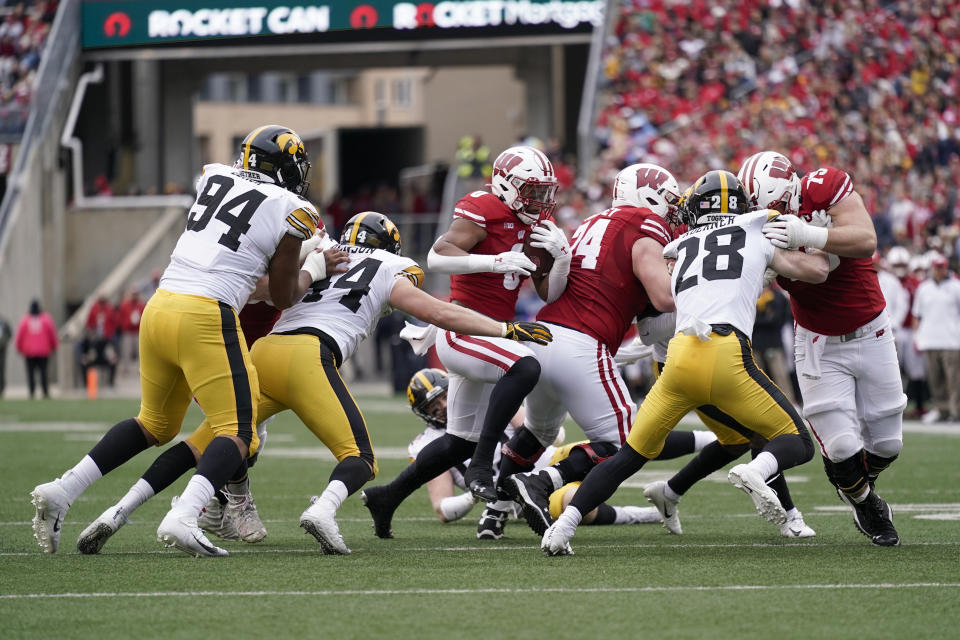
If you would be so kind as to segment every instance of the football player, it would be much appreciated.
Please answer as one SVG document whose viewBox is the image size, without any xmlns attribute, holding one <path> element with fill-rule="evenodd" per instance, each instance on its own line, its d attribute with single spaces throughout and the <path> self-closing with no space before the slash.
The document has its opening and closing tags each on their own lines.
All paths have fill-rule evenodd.
<svg viewBox="0 0 960 640">
<path fill-rule="evenodd" d="M 212 438 L 180 500 L 163 519 L 157 531 L 158 540 L 193 555 L 219 555 L 196 524 L 202 507 L 256 450 L 259 442 L 254 428 L 259 393 L 256 375 L 236 317 L 262 276 L 269 272 L 269 291 L 276 308 L 290 307 L 313 278 L 297 264 L 302 241 L 311 237 L 319 222 L 318 212 L 302 195 L 307 189 L 310 164 L 302 140 L 290 128 L 267 124 L 252 131 L 242 142 L 236 165 L 207 164 L 197 184 L 198 195 L 157 290 L 145 307 L 140 331 L 141 403 L 139 415 L 116 424 L 78 464 L 54 481 L 37 486 L 31 495 L 36 511 L 33 521 L 34 535 L 44 552 L 57 551 L 62 522 L 72 502 L 93 482 L 150 446 L 167 443 L 179 432 L 185 411 L 194 396 L 210 421 Z"/>
<path fill-rule="evenodd" d="M 570 542 L 583 515 L 612 494 L 616 487 L 659 453 L 666 435 L 688 411 L 703 405 L 713 405 L 770 441 L 751 463 L 736 465 L 727 476 L 732 484 L 748 493 L 761 516 L 779 526 L 787 516 L 766 480 L 772 475 L 811 459 L 814 445 L 799 414 L 772 381 L 755 364 L 749 342 L 765 271 L 769 267 L 788 277 L 821 283 L 828 274 L 828 259 L 820 252 L 805 253 L 776 249 L 763 235 L 762 226 L 778 212 L 765 210 L 746 214 L 746 194 L 736 177 L 725 171 L 711 171 L 696 181 L 681 220 L 692 228 L 664 248 L 663 256 L 677 260 L 671 274 L 671 288 L 677 305 L 676 335 L 671 339 L 664 369 L 640 407 L 625 445 L 613 456 L 594 467 L 563 514 L 545 532 L 540 547 L 549 555 L 571 554 Z"/>
<path fill-rule="evenodd" d="M 509 494 L 523 505 L 524 518 L 537 534 L 541 536 L 553 521 L 549 511 L 549 494 L 568 483 L 582 480 L 597 463 L 615 454 L 626 440 L 636 408 L 613 359 L 634 319 L 651 308 L 659 313 L 674 310 L 669 273 L 661 251 L 672 238 L 668 220 L 674 217 L 680 193 L 676 179 L 664 168 L 651 164 L 634 164 L 620 171 L 615 178 L 611 208 L 587 218 L 575 231 L 570 252 L 572 258 L 566 287 L 559 297 L 542 308 L 536 318 L 549 326 L 557 339 L 551 351 L 534 350 L 543 367 L 540 380 L 527 399 L 525 424 L 509 442 L 507 460 L 501 470 Z M 541 471 L 529 472 L 545 446 L 552 442 L 568 411 L 590 441 L 573 449 L 569 457 Z"/>
<path fill-rule="evenodd" d="M 375 521 L 375 533 L 380 537 L 390 537 L 390 523 L 394 510 L 413 491 L 441 473 L 471 457 L 473 463 L 466 473 L 466 483 L 474 495 L 490 503 L 499 499 L 493 481 L 492 458 L 501 434 L 539 378 L 540 366 L 530 347 L 503 340 L 476 337 L 465 333 L 446 331 L 436 337 L 437 356 L 448 372 L 450 382 L 447 432 L 425 448 L 419 457 L 388 485 L 367 487 L 363 498 Z M 494 162 L 490 191 L 474 191 L 457 202 L 450 227 L 435 243 L 428 254 L 429 269 L 450 274 L 450 301 L 503 322 L 514 318 L 520 284 L 536 267 L 522 251 L 524 239 L 538 221 L 546 219 L 555 211 L 558 182 L 550 162 L 544 154 L 531 146 L 516 146 L 503 151 Z M 564 285 L 569 261 L 564 234 L 550 221 L 540 228 L 540 243 L 550 240 L 558 255 L 539 292 L 549 300 L 556 299 Z"/>
<path fill-rule="evenodd" d="M 448 382 L 447 374 L 439 369 L 426 368 L 419 371 L 412 377 L 407 389 L 408 400 L 414 413 L 426 422 L 427 428 L 412 441 L 408 447 L 412 463 L 426 445 L 442 435 L 445 431 Z M 463 480 L 464 462 L 429 481 L 426 485 L 435 513 L 442 522 L 452 522 L 465 516 L 477 502 L 470 492 L 454 495 L 454 487 L 467 489 Z M 662 522 L 656 507 L 616 506 L 602 504 L 584 518 L 583 524 L 637 524 Z M 678 456 L 691 453 L 716 438 L 711 433 L 702 432 L 673 432 L 670 436 L 676 438 L 673 449 Z M 559 462 L 585 443 L 577 443 L 561 446 L 564 435 L 562 428 L 557 440 L 546 448 L 536 463 L 538 468 Z M 580 482 L 572 482 L 549 495 L 550 511 L 556 518 L 573 497 Z M 477 535 L 478 539 L 499 539 L 503 537 L 503 523 L 490 521 L 486 514 L 481 520 Z M 506 432 L 510 435 L 524 423 L 522 409 L 512 421 Z M 498 471 L 503 458 L 496 454 L 493 463 Z"/>
<path fill-rule="evenodd" d="M 763 232 L 776 247 L 819 249 L 831 254 L 831 271 L 824 283 L 812 283 L 780 277 L 777 282 L 788 292 L 796 324 L 795 341 L 796 370 L 805 414 L 820 445 L 827 477 L 853 511 L 855 525 L 874 545 L 897 546 L 901 541 L 892 521 L 892 508 L 873 490 L 877 476 L 897 458 L 902 448 L 902 415 L 906 406 L 891 323 L 872 259 L 877 243 L 873 222 L 847 172 L 825 166 L 798 179 L 793 166 L 785 156 L 767 151 L 747 158 L 740 170 L 749 196 L 762 208 L 771 196 L 783 204 L 788 215 L 769 221 Z M 783 185 L 789 182 L 796 195 L 779 198 L 771 185 Z"/>
<path fill-rule="evenodd" d="M 82 531 L 77 543 L 78 550 L 85 555 L 98 553 L 110 537 L 124 525 L 133 511 L 167 487 L 196 465 L 206 441 L 197 441 L 197 432 L 161 453 L 142 476 L 117 503 L 110 507 Z M 263 449 L 266 441 L 266 425 L 272 420 L 272 416 L 256 425 L 260 444 L 256 454 L 250 458 L 247 465 L 241 465 L 233 478 L 208 501 L 198 519 L 198 527 L 223 539 L 257 543 L 268 535 L 251 493 L 247 469 L 253 466 Z M 250 301 L 241 310 L 238 317 L 248 349 L 252 348 L 254 342 L 270 332 L 281 312 L 269 303 Z M 327 243 L 324 253 L 325 263 L 316 275 L 318 279 L 323 279 L 326 275 L 346 271 L 341 263 L 348 259 L 346 253 L 330 245 L 321 221 L 313 238 L 302 243 L 300 257 L 301 262 L 322 242 Z"/>
</svg>

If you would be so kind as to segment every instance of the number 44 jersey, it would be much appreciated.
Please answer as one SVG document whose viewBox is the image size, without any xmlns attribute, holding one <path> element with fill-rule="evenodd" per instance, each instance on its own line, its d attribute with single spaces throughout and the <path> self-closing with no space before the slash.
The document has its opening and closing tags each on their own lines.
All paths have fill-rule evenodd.
<svg viewBox="0 0 960 640">
<path fill-rule="evenodd" d="M 664 248 L 664 257 L 677 259 L 672 274 L 672 289 L 676 304 L 677 330 L 696 326 L 698 320 L 709 325 L 730 324 L 748 336 L 752 335 L 756 314 L 756 301 L 763 289 L 763 274 L 774 256 L 775 248 L 761 233 L 764 223 L 780 214 L 772 210 L 762 210 L 732 217 L 728 220 L 695 228 L 683 234 Z"/>
<path fill-rule="evenodd" d="M 319 216 L 315 208 L 305 199 L 276 185 L 259 181 L 260 174 L 217 164 L 206 165 L 197 185 L 197 199 L 188 214 L 186 227 L 171 256 L 171 261 L 160 281 L 160 288 L 173 292 L 202 296 L 222 301 L 238 310 L 244 306 L 258 279 L 265 274 L 270 260 L 284 235 L 290 234 L 304 241 L 311 236 L 319 224 Z"/>
<path fill-rule="evenodd" d="M 348 253 L 347 271 L 313 283 L 300 301 L 284 311 L 271 333 L 295 333 L 303 329 L 317 329 L 335 340 L 344 361 L 350 357 L 359 343 L 372 332 L 380 317 L 391 312 L 389 298 L 398 278 L 406 278 L 417 287 L 423 287 L 424 271 L 412 260 L 383 250 L 353 245 L 339 245 L 339 249 Z"/>
</svg>

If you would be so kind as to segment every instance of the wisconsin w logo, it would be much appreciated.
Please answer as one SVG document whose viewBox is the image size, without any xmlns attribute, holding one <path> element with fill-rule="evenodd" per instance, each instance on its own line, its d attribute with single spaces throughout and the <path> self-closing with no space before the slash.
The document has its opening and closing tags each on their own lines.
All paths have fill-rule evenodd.
<svg viewBox="0 0 960 640">
<path fill-rule="evenodd" d="M 637 171 L 637 187 L 648 187 L 657 190 L 667 181 L 668 177 L 665 173 L 656 169 L 646 168 L 642 168 Z"/>
<path fill-rule="evenodd" d="M 783 157 L 776 157 L 771 163 L 769 171 L 769 175 L 774 178 L 790 179 L 795 173 L 794 169 Z"/>
<path fill-rule="evenodd" d="M 512 154 L 507 154 L 499 156 L 494 166 L 494 171 L 497 175 L 506 176 L 510 174 L 514 168 L 522 162 L 524 159 L 520 156 Z"/>
</svg>

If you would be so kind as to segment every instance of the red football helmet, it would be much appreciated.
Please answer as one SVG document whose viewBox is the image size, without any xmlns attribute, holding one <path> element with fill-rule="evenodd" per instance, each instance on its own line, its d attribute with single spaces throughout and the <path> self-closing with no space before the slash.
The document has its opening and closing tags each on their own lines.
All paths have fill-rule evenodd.
<svg viewBox="0 0 960 640">
<path fill-rule="evenodd" d="M 551 163 L 545 154 L 532 147 L 526 146 L 515 146 L 503 151 L 496 159 L 493 166 L 491 185 L 492 193 L 500 198 L 524 224 L 531 225 L 552 215 L 557 206 L 556 199 L 558 181 Z"/>
</svg>

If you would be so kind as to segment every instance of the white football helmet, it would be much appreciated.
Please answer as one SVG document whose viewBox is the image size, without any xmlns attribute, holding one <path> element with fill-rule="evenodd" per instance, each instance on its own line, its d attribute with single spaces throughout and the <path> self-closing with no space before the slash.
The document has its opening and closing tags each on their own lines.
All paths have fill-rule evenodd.
<svg viewBox="0 0 960 640">
<path fill-rule="evenodd" d="M 531 225 L 552 215 L 557 206 L 556 197 L 558 186 L 558 181 L 551 163 L 545 154 L 531 146 L 515 146 L 505 150 L 496 159 L 493 165 L 491 180 L 491 192 L 500 198 L 524 224 Z"/>
<path fill-rule="evenodd" d="M 674 216 L 680 196 L 679 186 L 673 175 L 662 167 L 647 162 L 628 166 L 619 172 L 614 180 L 612 207 L 625 206 L 647 208 L 666 220 Z"/>
<path fill-rule="evenodd" d="M 889 249 L 886 256 L 886 261 L 891 270 L 897 277 L 901 278 L 906 276 L 911 258 L 911 254 L 905 247 L 899 246 L 894 246 Z"/>
<path fill-rule="evenodd" d="M 773 209 L 784 213 L 796 215 L 799 211 L 801 186 L 800 180 L 790 160 L 782 154 L 772 151 L 763 151 L 748 157 L 743 163 L 737 176 L 743 185 L 749 199 L 750 210 L 765 209 Z"/>
</svg>

